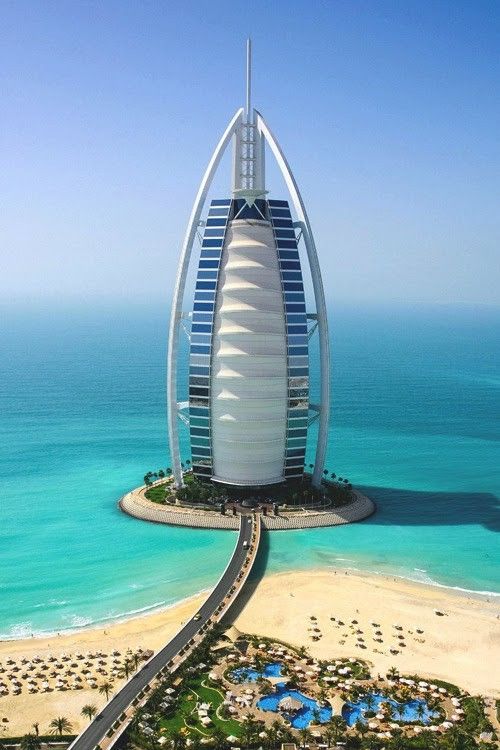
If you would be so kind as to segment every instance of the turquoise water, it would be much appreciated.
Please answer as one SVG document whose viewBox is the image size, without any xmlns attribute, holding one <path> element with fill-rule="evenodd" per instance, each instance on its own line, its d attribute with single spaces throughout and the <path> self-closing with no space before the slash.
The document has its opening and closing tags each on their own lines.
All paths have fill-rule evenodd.
<svg viewBox="0 0 500 750">
<path fill-rule="evenodd" d="M 315 700 L 294 689 L 288 689 L 285 683 L 276 683 L 274 692 L 266 696 L 261 697 L 257 703 L 257 707 L 264 711 L 269 711 L 278 712 L 280 701 L 287 697 L 290 697 L 301 702 L 303 707 L 297 711 L 292 713 L 282 712 L 283 716 L 290 722 L 291 726 L 297 729 L 302 729 L 308 727 L 312 722 L 319 723 L 326 723 L 332 717 L 332 708 L 329 706 L 322 706 Z"/>
<path fill-rule="evenodd" d="M 118 513 L 115 500 L 140 481 L 146 470 L 168 465 L 165 422 L 164 371 L 168 310 L 133 306 L 129 308 L 35 308 L 21 312 L 9 307 L 2 309 L 0 397 L 0 634 L 10 637 L 69 628 L 126 617 L 131 613 L 168 605 L 215 583 L 235 542 L 235 534 L 169 528 L 141 523 Z M 378 502 L 378 513 L 363 523 L 339 528 L 272 534 L 266 570 L 340 566 L 377 571 L 474 590 L 500 593 L 498 550 L 500 467 L 498 458 L 499 310 L 460 310 L 444 308 L 333 309 L 331 319 L 334 365 L 329 467 L 362 487 Z"/>
<path fill-rule="evenodd" d="M 282 663 L 273 662 L 266 664 L 261 672 L 251 668 L 238 668 L 231 673 L 231 677 L 238 683 L 245 682 L 256 682 L 258 678 L 262 677 L 266 678 L 271 677 L 282 677 L 281 673 Z"/>
<path fill-rule="evenodd" d="M 427 703 L 424 699 L 413 699 L 400 703 L 379 693 L 371 693 L 369 702 L 365 695 L 355 702 L 346 702 L 342 710 L 342 715 L 349 726 L 354 726 L 358 720 L 366 724 L 369 720 L 365 717 L 365 712 L 370 711 L 377 713 L 381 704 L 386 703 L 390 704 L 394 711 L 394 719 L 408 723 L 419 722 L 426 725 L 430 724 L 433 718 L 439 715 L 430 710 Z"/>
</svg>

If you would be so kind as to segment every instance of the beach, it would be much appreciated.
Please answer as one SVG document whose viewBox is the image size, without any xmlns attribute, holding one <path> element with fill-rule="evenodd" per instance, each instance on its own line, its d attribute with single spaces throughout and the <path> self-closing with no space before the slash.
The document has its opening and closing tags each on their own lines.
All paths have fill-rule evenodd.
<svg viewBox="0 0 500 750">
<path fill-rule="evenodd" d="M 399 579 L 331 569 L 282 573 L 265 577 L 254 589 L 250 585 L 246 603 L 237 603 L 233 616 L 236 627 L 245 632 L 275 637 L 295 645 L 306 645 L 313 657 L 330 658 L 349 655 L 364 658 L 373 665 L 372 671 L 382 673 L 394 665 L 404 673 L 415 673 L 452 682 L 473 693 L 499 697 L 500 691 L 491 668 L 500 651 L 500 598 L 485 598 Z M 0 642 L 0 662 L 5 666 L 9 658 L 19 664 L 22 659 L 30 661 L 37 657 L 44 663 L 51 655 L 57 657 L 86 653 L 104 652 L 110 657 L 113 651 L 119 652 L 118 662 L 130 650 L 134 652 L 139 648 L 157 651 L 198 608 L 207 594 L 200 594 L 167 609 L 104 627 L 75 631 L 49 637 Z M 86 722 L 79 713 L 85 704 L 103 705 L 106 697 L 87 685 L 83 689 L 28 693 L 24 687 L 19 695 L 0 696 L 0 736 L 13 736 L 30 731 L 34 723 L 38 721 L 40 733 L 45 733 L 51 720 L 57 716 L 65 716 L 73 723 L 73 731 L 82 730 Z M 114 688 L 124 681 L 115 677 Z M 103 678 L 97 674 L 97 685 L 102 684 Z M 357 621 L 355 628 L 350 627 L 352 619 Z M 311 615 L 316 618 L 312 631 Z"/>
</svg>

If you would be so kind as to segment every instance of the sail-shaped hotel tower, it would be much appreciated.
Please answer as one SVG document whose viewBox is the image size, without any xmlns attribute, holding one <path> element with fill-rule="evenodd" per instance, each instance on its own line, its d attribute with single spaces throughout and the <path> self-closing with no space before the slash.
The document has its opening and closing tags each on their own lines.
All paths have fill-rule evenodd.
<svg viewBox="0 0 500 750">
<path fill-rule="evenodd" d="M 323 286 L 314 240 L 302 197 L 282 149 L 261 114 L 250 104 L 251 47 L 247 42 L 247 104 L 233 115 L 212 156 L 195 199 L 181 253 L 170 321 L 167 369 L 168 430 L 175 485 L 183 485 L 177 418 L 189 425 L 193 472 L 197 477 L 240 487 L 263 487 L 303 476 L 308 427 L 317 418 L 319 422 L 312 484 L 320 486 L 325 457 L 329 410 L 329 342 Z M 210 186 L 223 154 L 231 143 L 233 152 L 232 196 L 212 200 L 205 217 L 204 206 Z M 293 212 L 287 200 L 268 198 L 265 181 L 265 144 L 276 159 L 291 197 Z M 189 331 L 189 402 L 178 402 L 178 380 L 179 330 L 182 324 Z M 309 395 L 309 339 L 315 331 L 319 337 L 320 403 L 312 404 Z M 194 301 L 189 312 L 183 312 L 184 293 L 193 247 L 200 239 L 201 247 L 198 260 Z M 315 302 L 315 311 L 306 311 L 301 258 L 308 262 Z M 306 252 L 298 254 L 302 242 Z"/>
</svg>

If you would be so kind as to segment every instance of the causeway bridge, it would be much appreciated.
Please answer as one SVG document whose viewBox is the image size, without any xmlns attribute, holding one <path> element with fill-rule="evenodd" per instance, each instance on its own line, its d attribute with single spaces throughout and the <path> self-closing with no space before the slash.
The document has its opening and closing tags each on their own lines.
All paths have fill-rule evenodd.
<svg viewBox="0 0 500 750">
<path fill-rule="evenodd" d="M 87 728 L 73 741 L 68 750 L 107 750 L 112 747 L 128 726 L 137 708 L 146 703 L 151 691 L 164 676 L 175 671 L 203 639 L 213 625 L 219 622 L 228 611 L 240 592 L 254 564 L 260 542 L 261 528 L 261 518 L 259 513 L 240 514 L 238 539 L 232 555 L 224 572 L 214 588 L 193 618 L 188 621 L 170 641 L 136 672 L 108 702 Z"/>
</svg>

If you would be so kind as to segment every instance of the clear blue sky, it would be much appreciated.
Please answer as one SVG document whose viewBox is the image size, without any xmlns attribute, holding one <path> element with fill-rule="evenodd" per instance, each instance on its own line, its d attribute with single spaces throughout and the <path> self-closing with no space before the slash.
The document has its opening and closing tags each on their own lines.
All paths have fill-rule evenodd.
<svg viewBox="0 0 500 750">
<path fill-rule="evenodd" d="M 197 2 L 3 0 L 0 6 L 0 212 L 0 295 L 3 299 L 49 297 L 134 299 L 143 295 L 169 300 L 180 244 L 199 179 L 226 122 L 244 98 L 244 43 L 250 33 L 254 43 L 254 100 L 281 141 L 301 187 L 316 235 L 328 300 L 499 303 L 500 3 L 480 0 L 280 2 L 261 1 Z M 273 196 L 281 196 L 280 185 L 273 183 Z"/>
</svg>

